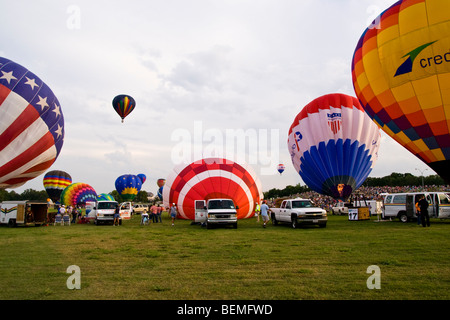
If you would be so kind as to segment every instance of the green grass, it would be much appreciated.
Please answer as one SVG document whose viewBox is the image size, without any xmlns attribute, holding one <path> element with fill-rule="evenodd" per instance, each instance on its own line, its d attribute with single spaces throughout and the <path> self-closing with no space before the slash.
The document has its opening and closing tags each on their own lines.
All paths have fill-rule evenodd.
<svg viewBox="0 0 450 320">
<path fill-rule="evenodd" d="M 330 216 L 327 228 L 307 227 L 293 230 L 287 225 L 269 226 L 265 229 L 253 219 L 239 221 L 238 229 L 222 228 L 208 230 L 188 221 L 178 220 L 172 228 L 168 218 L 164 213 L 163 224 L 139 225 L 139 215 L 117 227 L 88 225 L 36 227 L 0 228 L 1 253 L 0 258 L 0 299 L 132 299 L 188 299 L 284 299 L 367 299 L 423 299 L 450 300 L 450 244 L 449 240 L 450 221 L 432 220 L 431 228 L 423 228 L 414 223 L 387 222 L 363 221 L 349 221 L 343 216 Z M 69 276 L 65 271 L 72 264 L 81 268 L 81 290 L 69 290 L 65 284 Z M 366 285 L 369 275 L 366 271 L 371 264 L 381 268 L 381 290 L 369 290 Z"/>
</svg>

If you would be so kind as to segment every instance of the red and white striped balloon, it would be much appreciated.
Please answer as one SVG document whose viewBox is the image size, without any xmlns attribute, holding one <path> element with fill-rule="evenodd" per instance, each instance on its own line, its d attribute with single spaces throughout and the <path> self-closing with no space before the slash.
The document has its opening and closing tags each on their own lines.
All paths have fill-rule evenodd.
<svg viewBox="0 0 450 320">
<path fill-rule="evenodd" d="M 254 213 L 255 203 L 260 202 L 263 197 L 262 192 L 261 183 L 254 171 L 248 164 L 239 164 L 233 161 L 221 158 L 206 158 L 187 165 L 183 163 L 175 167 L 167 179 L 163 189 L 164 206 L 168 207 L 175 203 L 179 212 L 179 218 L 195 220 L 195 200 L 206 200 L 214 198 L 225 198 L 232 199 L 238 208 L 237 213 L 238 219 L 251 218 Z"/>
</svg>

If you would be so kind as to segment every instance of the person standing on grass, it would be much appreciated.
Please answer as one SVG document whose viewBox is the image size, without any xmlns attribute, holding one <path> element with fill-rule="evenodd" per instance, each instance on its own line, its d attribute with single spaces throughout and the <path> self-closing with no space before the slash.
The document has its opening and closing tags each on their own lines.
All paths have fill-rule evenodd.
<svg viewBox="0 0 450 320">
<path fill-rule="evenodd" d="M 175 204 L 176 203 L 173 203 L 171 208 L 170 209 L 170 215 L 172 219 L 172 226 L 174 226 L 174 222 L 177 215 L 177 208 Z"/>
<path fill-rule="evenodd" d="M 422 196 L 422 197 L 419 201 L 420 212 L 422 225 L 423 227 L 430 226 L 430 222 L 429 218 L 428 209 L 429 205 L 427 200 L 426 200 L 424 196 Z"/>
<path fill-rule="evenodd" d="M 116 205 L 115 209 L 114 216 L 113 226 L 116 226 L 116 222 L 118 227 L 119 226 L 120 214 L 120 210 L 119 205 Z"/>
<path fill-rule="evenodd" d="M 268 215 L 270 210 L 266 203 L 265 199 L 263 202 L 263 203 L 260 208 L 261 212 L 261 216 L 263 221 L 264 222 L 263 227 L 266 228 L 266 224 L 269 220 L 269 215 Z"/>
<path fill-rule="evenodd" d="M 416 209 L 417 223 L 419 226 L 421 223 L 421 219 L 419 202 L 423 197 L 424 196 L 419 196 L 417 202 L 415 204 Z"/>
<path fill-rule="evenodd" d="M 258 202 L 256 202 L 255 205 L 255 215 L 257 219 L 257 222 L 261 221 L 260 220 L 260 212 L 261 208 Z"/>
<path fill-rule="evenodd" d="M 162 223 L 162 216 L 161 218 L 162 212 L 162 206 L 161 208 L 160 204 L 158 204 L 157 209 L 157 222 L 159 218 L 159 222 Z"/>
</svg>

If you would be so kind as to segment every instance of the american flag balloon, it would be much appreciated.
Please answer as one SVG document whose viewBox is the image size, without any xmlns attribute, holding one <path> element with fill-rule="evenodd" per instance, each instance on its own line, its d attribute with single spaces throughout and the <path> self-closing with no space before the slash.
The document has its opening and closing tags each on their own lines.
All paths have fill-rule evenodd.
<svg viewBox="0 0 450 320">
<path fill-rule="evenodd" d="M 0 57 L 0 188 L 15 188 L 44 173 L 56 160 L 62 148 L 64 137 L 64 120 L 60 105 L 52 90 L 37 76 L 22 66 L 6 58 Z"/>
</svg>

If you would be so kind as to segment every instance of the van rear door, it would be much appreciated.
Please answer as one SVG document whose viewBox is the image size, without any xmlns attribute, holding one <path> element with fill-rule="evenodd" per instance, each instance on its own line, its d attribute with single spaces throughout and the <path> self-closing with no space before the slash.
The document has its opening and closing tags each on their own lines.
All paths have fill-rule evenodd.
<svg viewBox="0 0 450 320">
<path fill-rule="evenodd" d="M 197 223 L 202 223 L 206 221 L 207 214 L 206 205 L 206 201 L 204 200 L 195 200 L 195 220 L 193 220 Z"/>
</svg>

